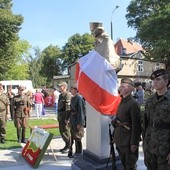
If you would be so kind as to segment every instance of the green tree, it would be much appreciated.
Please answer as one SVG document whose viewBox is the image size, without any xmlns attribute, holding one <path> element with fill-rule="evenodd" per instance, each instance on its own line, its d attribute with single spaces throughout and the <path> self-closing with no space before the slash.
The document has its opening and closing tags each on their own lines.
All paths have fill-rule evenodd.
<svg viewBox="0 0 170 170">
<path fill-rule="evenodd" d="M 29 79 L 32 80 L 32 81 L 34 88 L 40 88 L 44 85 L 46 85 L 46 80 L 47 78 L 40 75 L 40 73 L 42 66 L 42 61 L 41 52 L 39 48 L 40 47 L 34 47 L 33 49 L 35 53 L 35 55 L 34 57 L 31 53 L 27 59 L 27 61 L 29 64 Z"/>
<path fill-rule="evenodd" d="M 81 35 L 77 33 L 69 38 L 67 43 L 65 45 L 62 50 L 63 54 L 62 57 L 63 58 L 62 67 L 63 71 L 71 64 L 75 62 L 81 57 L 85 55 L 94 48 L 94 40 L 93 36 L 87 33 Z"/>
<path fill-rule="evenodd" d="M 27 59 L 29 55 L 29 50 L 31 46 L 30 45 L 27 41 L 23 40 L 20 40 L 15 43 L 15 53 L 16 57 L 13 61 L 12 65 L 11 66 L 6 73 L 6 80 L 22 80 L 29 79 L 29 61 L 28 63 Z"/>
<path fill-rule="evenodd" d="M 164 1 L 156 0 L 132 0 L 130 4 L 127 9 L 127 13 L 126 17 L 128 21 L 128 25 L 136 29 L 137 33 L 135 38 L 141 42 L 146 50 L 148 56 L 157 59 L 165 61 L 167 61 L 167 62 L 170 67 L 170 30 L 170 1 L 168 0 L 162 0 Z"/>
<path fill-rule="evenodd" d="M 14 15 L 11 10 L 12 6 L 11 0 L 0 0 L 0 41 L 0 80 L 6 79 L 6 73 L 9 69 L 13 63 L 13 60 L 14 62 L 16 56 L 15 49 L 15 44 L 19 38 L 17 33 L 18 33 L 20 29 L 20 25 L 21 25 L 23 21 L 23 17 L 20 15 Z"/>
<path fill-rule="evenodd" d="M 52 84 L 53 76 L 57 75 L 61 75 L 61 64 L 60 60 L 61 56 L 61 51 L 59 47 L 58 46 L 54 46 L 50 45 L 48 47 L 44 49 L 41 56 L 42 58 L 42 65 L 40 73 L 42 76 L 47 78 L 47 86 L 51 86 Z"/>
</svg>

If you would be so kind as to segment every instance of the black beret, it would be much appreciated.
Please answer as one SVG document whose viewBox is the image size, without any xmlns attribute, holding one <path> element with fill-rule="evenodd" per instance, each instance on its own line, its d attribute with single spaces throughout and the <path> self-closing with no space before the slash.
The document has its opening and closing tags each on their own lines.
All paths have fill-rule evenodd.
<svg viewBox="0 0 170 170">
<path fill-rule="evenodd" d="M 167 74 L 168 76 L 168 71 L 164 69 L 160 69 L 156 70 L 152 73 L 150 78 L 151 78 L 152 81 L 153 79 L 158 77 L 162 75 L 166 75 Z"/>
<path fill-rule="evenodd" d="M 127 78 L 122 78 L 121 80 L 121 84 L 124 83 L 128 84 L 132 86 L 134 86 L 134 83 L 131 79 Z"/>
</svg>

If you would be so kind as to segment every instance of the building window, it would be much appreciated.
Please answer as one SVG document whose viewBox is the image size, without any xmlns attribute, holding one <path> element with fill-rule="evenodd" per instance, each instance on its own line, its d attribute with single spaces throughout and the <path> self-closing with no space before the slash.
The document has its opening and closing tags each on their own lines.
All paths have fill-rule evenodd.
<svg viewBox="0 0 170 170">
<path fill-rule="evenodd" d="M 157 62 L 155 66 L 155 70 L 161 69 L 160 68 L 160 64 L 158 63 Z"/>
<path fill-rule="evenodd" d="M 124 48 L 122 47 L 121 53 L 122 55 L 126 55 L 126 48 Z"/>
<path fill-rule="evenodd" d="M 139 60 L 138 63 L 138 70 L 139 72 L 143 72 L 144 71 L 143 62 L 144 61 Z"/>
</svg>

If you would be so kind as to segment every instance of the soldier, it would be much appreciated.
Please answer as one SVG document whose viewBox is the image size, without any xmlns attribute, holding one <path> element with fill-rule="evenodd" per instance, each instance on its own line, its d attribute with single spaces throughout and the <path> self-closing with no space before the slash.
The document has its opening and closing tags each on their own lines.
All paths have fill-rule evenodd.
<svg viewBox="0 0 170 170">
<path fill-rule="evenodd" d="M 18 96 L 17 94 L 14 98 L 14 124 L 16 128 L 17 132 L 17 135 L 18 143 L 26 143 L 25 136 L 27 124 L 28 118 L 28 113 L 31 106 L 30 107 L 30 103 L 29 100 L 28 95 L 24 94 L 25 87 L 23 86 L 19 86 L 18 91 Z"/>
<path fill-rule="evenodd" d="M 143 135 L 144 143 L 143 147 L 144 149 L 144 158 L 145 166 L 146 164 L 148 170 L 170 170 L 170 91 L 168 90 L 167 89 L 169 82 L 168 74 L 167 70 L 163 69 L 158 69 L 151 74 L 151 81 L 152 79 L 153 86 L 156 91 L 156 92 L 147 99 L 145 108 L 144 119 Z"/>
<path fill-rule="evenodd" d="M 68 151 L 70 144 L 70 132 L 68 124 L 66 120 L 67 120 L 68 114 L 70 110 L 70 105 L 71 95 L 67 90 L 67 86 L 68 86 L 66 82 L 60 82 L 58 85 L 60 93 L 62 94 L 59 95 L 58 106 L 58 114 L 59 130 L 62 138 L 65 143 L 65 144 L 64 148 L 60 149 L 60 152 L 64 153 L 68 152 Z"/>
<path fill-rule="evenodd" d="M 7 96 L 4 92 L 3 87 L 3 86 L 0 82 L 0 141 L 3 145 L 5 143 L 6 127 L 7 115 L 8 117 L 9 111 L 9 104 L 10 104 L 9 100 Z"/>
<path fill-rule="evenodd" d="M 85 114 L 85 106 L 84 99 L 78 94 L 78 90 L 76 84 L 73 84 L 71 87 L 70 91 L 72 95 L 71 102 L 71 106 L 69 120 L 70 124 L 71 138 L 71 144 L 69 150 L 68 157 L 73 157 L 72 149 L 73 139 L 75 142 L 75 155 L 78 154 L 80 154 L 82 151 L 82 140 L 81 142 L 83 135 L 84 137 L 84 132 Z"/>
<path fill-rule="evenodd" d="M 131 94 L 134 89 L 134 84 L 132 80 L 127 78 L 123 78 L 121 81 L 121 84 L 119 88 L 120 94 L 122 97 L 122 99 L 118 107 L 117 116 L 116 114 L 116 119 L 112 121 L 112 125 L 113 125 L 115 129 L 114 130 L 113 139 L 117 149 L 120 156 L 121 161 L 124 168 L 124 169 L 129 170 L 136 170 L 136 163 L 138 159 L 138 150 L 141 132 L 141 128 L 140 113 L 141 113 L 139 104 L 137 102 L 132 96 L 132 94 Z"/>
</svg>

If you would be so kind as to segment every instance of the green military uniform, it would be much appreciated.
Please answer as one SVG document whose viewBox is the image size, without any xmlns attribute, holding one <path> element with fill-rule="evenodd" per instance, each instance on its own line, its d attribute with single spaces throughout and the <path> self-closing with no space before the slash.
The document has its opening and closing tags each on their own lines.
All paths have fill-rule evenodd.
<svg viewBox="0 0 170 170">
<path fill-rule="evenodd" d="M 84 131 L 85 115 L 85 104 L 83 99 L 80 95 L 76 94 L 75 96 L 71 98 L 71 102 L 70 117 L 70 122 L 71 140 L 71 144 L 69 149 L 69 153 L 68 156 L 72 156 L 72 148 L 73 140 L 75 140 L 75 145 L 76 149 L 75 150 L 75 154 L 83 152 L 82 151 L 82 144 L 81 140 L 84 135 Z M 80 129 L 77 129 L 77 125 L 81 126 L 80 127 Z"/>
<path fill-rule="evenodd" d="M 14 97 L 14 124 L 17 130 L 17 136 L 18 142 L 22 142 L 25 143 L 25 136 L 27 124 L 28 118 L 28 111 L 29 109 L 27 108 L 30 108 L 30 104 L 28 96 L 24 94 L 22 95 L 19 94 Z"/>
<path fill-rule="evenodd" d="M 168 165 L 167 160 L 167 156 L 170 152 L 170 91 L 167 91 L 164 95 L 159 98 L 158 99 L 156 94 L 154 94 L 147 100 L 145 108 L 144 123 L 144 149 L 145 163 L 147 166 L 149 170 L 158 170 L 156 169 L 163 170 L 170 170 L 170 165 Z M 155 158 L 159 159 L 156 162 Z M 158 166 L 159 168 L 156 167 Z"/>
<path fill-rule="evenodd" d="M 6 128 L 5 130 L 6 126 L 6 120 L 8 109 L 8 105 L 10 104 L 9 100 L 7 96 L 3 91 L 4 90 L 0 90 L 0 142 L 3 143 L 5 142 Z"/>
<path fill-rule="evenodd" d="M 139 105 L 136 101 L 131 95 L 126 96 L 128 97 L 122 98 L 120 105 L 119 103 L 117 114 L 116 117 L 116 122 L 114 125 L 114 134 L 113 136 L 114 142 L 116 145 L 116 147 L 120 156 L 121 161 L 123 165 L 126 170 L 135 170 L 136 168 L 136 163 L 138 159 L 138 148 L 133 154 L 130 150 L 130 145 L 139 146 L 140 137 L 141 133 L 141 128 L 140 113 L 141 113 Z"/>
<path fill-rule="evenodd" d="M 62 149 L 64 150 L 69 148 L 70 144 L 70 133 L 68 124 L 65 123 L 67 122 L 65 122 L 68 116 L 68 112 L 70 111 L 70 106 L 71 94 L 69 92 L 65 92 L 59 95 L 58 104 L 58 115 L 59 129 L 61 136 L 65 143 L 65 147 Z"/>
</svg>

